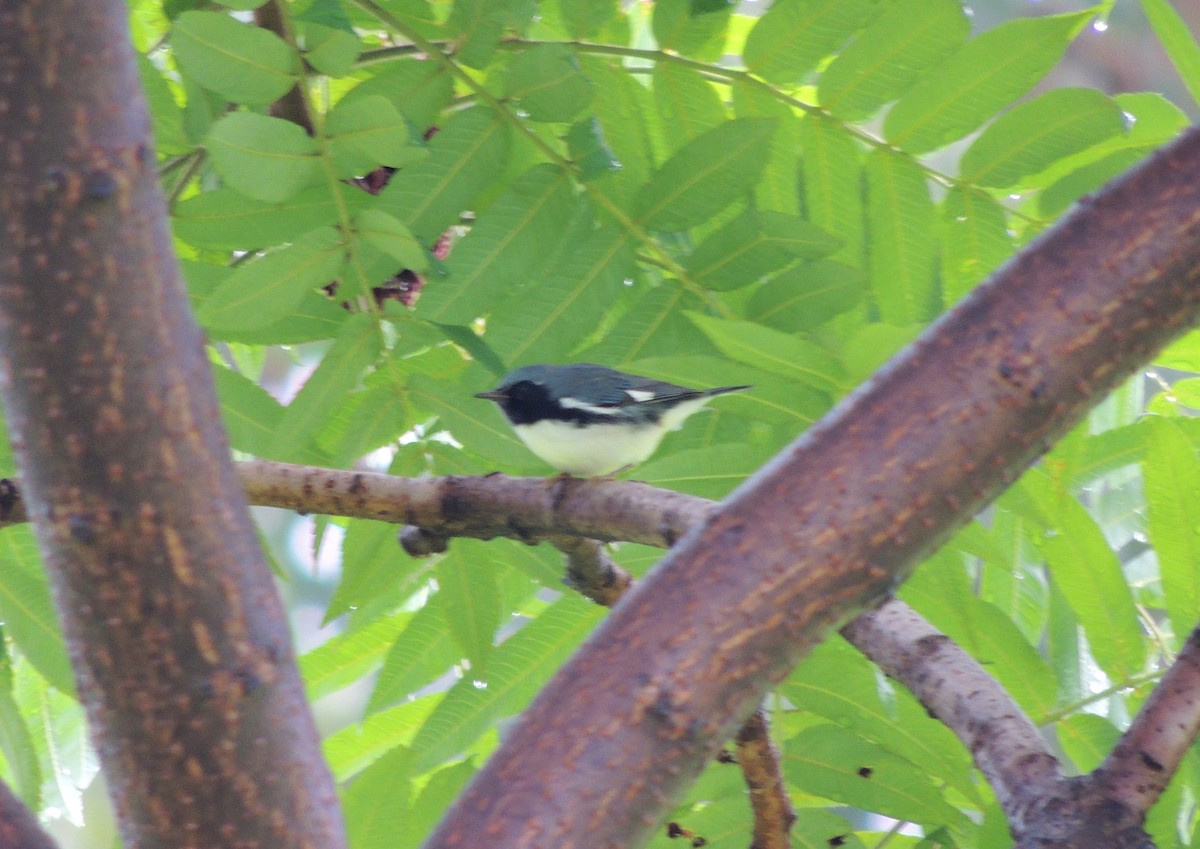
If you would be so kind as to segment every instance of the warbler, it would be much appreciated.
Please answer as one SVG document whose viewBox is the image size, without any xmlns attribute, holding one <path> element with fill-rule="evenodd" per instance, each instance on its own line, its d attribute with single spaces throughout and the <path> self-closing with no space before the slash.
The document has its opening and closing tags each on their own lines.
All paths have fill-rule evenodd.
<svg viewBox="0 0 1200 849">
<path fill-rule="evenodd" d="M 520 438 L 533 453 L 558 470 L 576 476 L 610 475 L 650 458 L 667 432 L 678 429 L 686 419 L 715 396 L 751 388 L 743 385 L 698 390 L 625 373 L 597 364 L 582 363 L 563 365 L 536 364 L 523 367 L 508 374 L 496 389 L 478 393 L 475 397 L 496 402 Z"/>
</svg>

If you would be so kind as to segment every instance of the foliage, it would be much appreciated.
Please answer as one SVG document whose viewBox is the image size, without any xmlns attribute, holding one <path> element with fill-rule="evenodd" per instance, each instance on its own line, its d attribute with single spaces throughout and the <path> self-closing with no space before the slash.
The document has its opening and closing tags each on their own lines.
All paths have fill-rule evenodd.
<svg viewBox="0 0 1200 849">
<path fill-rule="evenodd" d="M 207 335 L 232 447 L 243 455 L 345 468 L 370 455 L 401 475 L 548 472 L 520 445 L 492 405 L 470 398 L 509 368 L 536 361 L 595 361 L 687 385 L 754 384 L 671 436 L 637 478 L 710 497 L 721 497 L 1081 197 L 1177 134 L 1187 119 L 1161 95 L 1035 88 L 1103 8 L 1016 20 L 976 33 L 958 0 L 779 0 L 758 18 L 736 14 L 731 3 L 665 0 L 656 3 L 378 0 L 299 0 L 286 4 L 282 33 L 253 26 L 250 2 L 137 1 L 131 16 L 179 253 L 196 313 Z M 1194 624 L 1200 600 L 1200 466 L 1196 454 L 1200 382 L 1152 377 L 1121 389 L 988 511 L 919 570 L 900 595 L 987 666 L 1080 772 L 1094 768 Z M 342 630 L 301 659 L 314 701 L 366 680 L 372 688 L 353 722 L 329 735 L 325 748 L 343 791 L 353 846 L 416 846 L 516 714 L 603 615 L 561 587 L 557 554 L 512 543 L 458 540 L 436 561 L 406 559 L 383 524 L 331 519 L 341 543 L 341 578 L 323 613 Z M 880 843 L 892 825 L 854 810 L 915 824 L 944 843 L 991 848 L 1008 842 L 996 802 L 953 736 L 839 638 L 809 657 L 769 703 L 797 808 L 799 845 Z M 80 819 L 80 792 L 96 769 L 82 740 L 67 660 L 28 529 L 1 533 L 0 614 L 8 640 L 0 664 L 0 773 L 34 808 Z M 673 816 L 714 847 L 746 845 L 749 816 L 738 771 L 714 763 Z M 1161 847 L 1191 843 L 1200 763 L 1191 758 L 1148 823 Z M 1165 0 L 1143 0 L 1152 24 L 1192 92 L 1200 91 L 1200 51 Z M 310 132 L 268 110 L 304 72 Z M 1162 368 L 1200 372 L 1200 336 L 1189 336 L 1159 358 Z M 626 544 L 614 556 L 640 574 L 657 553 Z"/>
</svg>

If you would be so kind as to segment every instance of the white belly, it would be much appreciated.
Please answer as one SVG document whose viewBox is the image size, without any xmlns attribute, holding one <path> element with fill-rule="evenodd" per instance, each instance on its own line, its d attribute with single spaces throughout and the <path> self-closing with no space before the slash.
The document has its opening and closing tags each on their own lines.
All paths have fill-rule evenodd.
<svg viewBox="0 0 1200 849">
<path fill-rule="evenodd" d="M 534 424 L 514 426 L 516 433 L 534 454 L 560 471 L 579 476 L 605 475 L 644 461 L 655 451 L 667 429 L 661 425 L 646 424 L 635 427 L 621 426 L 600 423 L 582 429 L 570 423 L 548 420 L 544 420 Z"/>
</svg>

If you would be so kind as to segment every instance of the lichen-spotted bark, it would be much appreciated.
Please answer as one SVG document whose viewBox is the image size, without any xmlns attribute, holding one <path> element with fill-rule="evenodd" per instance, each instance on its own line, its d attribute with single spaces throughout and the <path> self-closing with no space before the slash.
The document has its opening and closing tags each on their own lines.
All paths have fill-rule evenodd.
<svg viewBox="0 0 1200 849">
<path fill-rule="evenodd" d="M 606 849 L 640 844 L 678 794 L 774 684 L 835 625 L 882 600 L 912 566 L 996 495 L 1110 388 L 1196 320 L 1200 310 L 1200 129 L 1192 131 L 1086 203 L 931 328 L 885 370 L 747 482 L 701 525 L 690 531 L 645 580 L 634 589 L 542 692 L 441 822 L 425 849 L 459 849 L 484 843 L 492 849 Z M 1141 824 L 1121 821 L 1111 835 L 1062 845 L 1114 846 Z"/>
<path fill-rule="evenodd" d="M 120 0 L 0 0 L 0 386 L 35 525 L 79 685 L 127 847 L 339 847 L 344 841 L 333 789 L 295 667 L 287 626 L 228 455 L 200 333 L 189 313 L 156 180 L 149 124 L 125 27 L 126 5 Z"/>
</svg>

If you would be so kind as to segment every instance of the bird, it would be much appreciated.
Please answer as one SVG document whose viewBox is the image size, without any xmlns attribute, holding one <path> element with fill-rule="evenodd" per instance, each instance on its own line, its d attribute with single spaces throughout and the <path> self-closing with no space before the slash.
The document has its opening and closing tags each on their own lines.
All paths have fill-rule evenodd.
<svg viewBox="0 0 1200 849">
<path fill-rule="evenodd" d="M 726 386 L 710 389 L 694 389 L 630 374 L 590 362 L 560 365 L 538 364 L 521 367 L 504 377 L 497 388 L 478 393 L 474 397 L 495 402 L 530 451 L 562 473 L 578 477 L 611 476 L 650 458 L 667 432 L 680 428 L 686 419 L 716 396 L 752 388 L 747 385 Z"/>
</svg>

